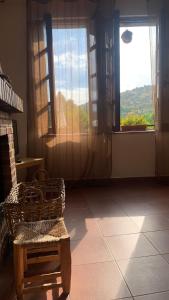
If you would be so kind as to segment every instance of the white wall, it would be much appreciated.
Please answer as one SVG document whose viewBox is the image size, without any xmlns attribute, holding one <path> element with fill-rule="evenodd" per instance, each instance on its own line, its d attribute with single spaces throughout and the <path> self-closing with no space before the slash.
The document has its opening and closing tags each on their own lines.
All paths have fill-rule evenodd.
<svg viewBox="0 0 169 300">
<path fill-rule="evenodd" d="M 7 0 L 3 3 L 0 3 L 0 62 L 2 65 L 3 71 L 8 75 L 11 80 L 13 88 L 16 92 L 24 101 L 24 114 L 15 114 L 14 118 L 17 118 L 18 122 L 18 128 L 20 155 L 25 157 L 27 148 L 27 121 L 26 106 L 27 88 L 26 51 L 26 39 L 27 41 L 26 32 L 26 0 Z"/>
<path fill-rule="evenodd" d="M 144 132 L 136 133 L 132 133 L 114 133 L 112 136 L 112 146 L 113 150 L 112 157 L 112 177 L 116 178 L 137 177 L 150 177 L 155 176 L 155 132 Z"/>
<path fill-rule="evenodd" d="M 137 177 L 150 177 L 155 176 L 155 132 L 146 132 L 144 133 L 116 133 L 112 135 L 112 145 L 113 149 L 112 158 L 112 177 L 116 178 Z M 159 12 L 161 0 L 150 0 L 148 8 L 146 0 L 117 0 L 116 4 L 116 8 L 120 10 L 120 15 L 147 15 L 149 11 L 153 14 Z"/>
</svg>

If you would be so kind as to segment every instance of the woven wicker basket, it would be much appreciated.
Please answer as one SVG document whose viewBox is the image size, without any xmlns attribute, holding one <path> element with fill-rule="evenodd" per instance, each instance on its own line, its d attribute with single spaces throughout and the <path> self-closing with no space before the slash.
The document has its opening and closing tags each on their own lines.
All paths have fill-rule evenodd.
<svg viewBox="0 0 169 300">
<path fill-rule="evenodd" d="M 14 236 L 17 224 L 20 222 L 28 222 L 44 220 L 54 219 L 62 217 L 65 206 L 65 194 L 64 185 L 56 187 L 56 186 L 49 187 L 47 184 L 42 187 L 38 185 L 34 186 L 30 184 L 20 183 L 11 189 L 11 191 L 4 203 L 4 211 L 8 227 L 10 232 L 12 236 Z"/>
</svg>

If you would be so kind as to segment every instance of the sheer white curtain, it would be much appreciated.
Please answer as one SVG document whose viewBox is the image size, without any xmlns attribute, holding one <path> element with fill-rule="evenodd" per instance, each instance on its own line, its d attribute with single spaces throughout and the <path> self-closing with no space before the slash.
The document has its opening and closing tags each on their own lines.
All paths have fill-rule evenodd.
<svg viewBox="0 0 169 300">
<path fill-rule="evenodd" d="M 159 35 L 157 35 L 159 38 L 159 49 L 157 49 L 159 54 L 158 60 L 159 64 L 159 71 L 157 68 L 157 76 L 158 74 L 157 80 L 159 88 L 157 89 L 156 114 L 156 176 L 169 176 L 169 54 L 168 56 L 169 50 L 169 5 L 168 1 L 163 0 L 161 3 L 162 6 L 161 13 L 159 20 L 159 29 L 158 31 Z"/>
<path fill-rule="evenodd" d="M 90 1 L 81 0 L 74 2 L 66 2 L 53 0 L 41 5 L 38 1 L 30 1 L 30 14 L 29 22 L 31 31 L 30 40 L 30 72 L 29 77 L 30 91 L 28 107 L 31 118 L 28 134 L 29 136 L 29 154 L 35 156 L 45 156 L 46 164 L 51 176 L 56 176 L 63 177 L 67 179 L 102 178 L 107 178 L 111 177 L 112 144 L 112 109 L 113 95 L 112 91 L 113 49 L 112 37 L 113 39 L 112 17 L 98 13 L 98 8 L 96 4 Z M 50 66 L 47 62 L 48 48 L 46 34 L 44 28 L 44 16 L 50 15 L 52 20 L 52 38 L 50 41 L 52 48 L 53 72 L 53 85 L 55 89 L 54 94 L 50 93 L 49 78 L 51 78 Z M 54 123 L 54 131 L 49 133 L 49 127 Z M 97 31 L 98 24 L 102 32 Z M 108 11 L 112 10 L 111 2 Z"/>
</svg>

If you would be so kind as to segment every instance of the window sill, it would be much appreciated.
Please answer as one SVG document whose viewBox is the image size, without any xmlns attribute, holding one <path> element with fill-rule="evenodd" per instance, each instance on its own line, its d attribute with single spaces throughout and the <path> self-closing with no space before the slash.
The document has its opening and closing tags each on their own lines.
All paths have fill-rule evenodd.
<svg viewBox="0 0 169 300">
<path fill-rule="evenodd" d="M 117 131 L 112 133 L 115 134 L 137 134 L 135 133 L 140 134 L 148 134 L 155 133 L 155 130 L 151 130 L 139 131 L 134 130 L 132 131 Z"/>
<path fill-rule="evenodd" d="M 155 132 L 155 130 L 138 131 L 137 131 L 133 130 L 134 131 L 112 131 L 112 134 L 123 134 L 121 135 L 126 134 L 154 134 Z M 41 137 L 44 138 L 50 138 L 58 136 L 63 136 L 68 134 L 60 134 L 52 133 L 48 133 L 43 136 Z M 74 135 L 87 135 L 87 133 L 85 134 L 84 133 L 82 134 L 83 133 L 79 134 L 80 133 L 76 134 L 76 132 Z"/>
</svg>

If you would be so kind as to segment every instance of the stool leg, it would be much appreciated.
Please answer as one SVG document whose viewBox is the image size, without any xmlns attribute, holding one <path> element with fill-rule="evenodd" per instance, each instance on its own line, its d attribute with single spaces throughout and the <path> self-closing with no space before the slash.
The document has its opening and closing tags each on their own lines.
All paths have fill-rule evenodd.
<svg viewBox="0 0 169 300">
<path fill-rule="evenodd" d="M 26 248 L 22 251 L 24 251 L 24 271 L 27 271 L 27 266 L 28 268 L 27 263 L 27 249 Z"/>
<path fill-rule="evenodd" d="M 24 250 L 21 246 L 17 245 L 14 244 L 14 266 L 15 282 L 17 298 L 17 300 L 23 300 L 23 296 L 24 280 Z"/>
<path fill-rule="evenodd" d="M 61 271 L 62 277 L 63 293 L 66 294 L 66 295 L 70 293 L 71 275 L 71 261 L 70 244 L 70 238 L 65 239 L 61 240 Z"/>
</svg>

